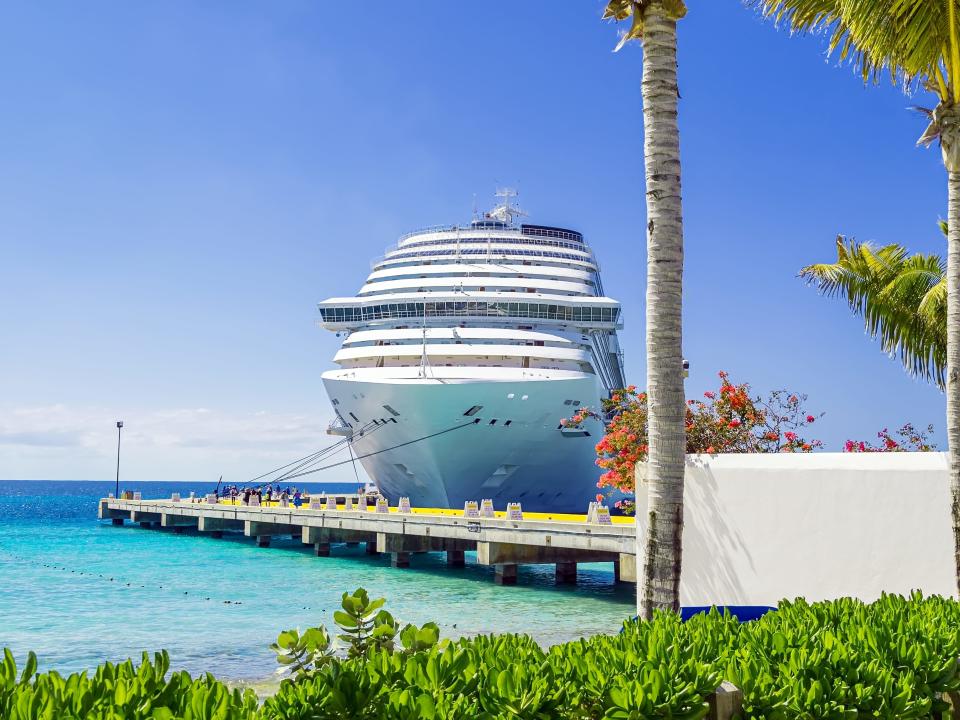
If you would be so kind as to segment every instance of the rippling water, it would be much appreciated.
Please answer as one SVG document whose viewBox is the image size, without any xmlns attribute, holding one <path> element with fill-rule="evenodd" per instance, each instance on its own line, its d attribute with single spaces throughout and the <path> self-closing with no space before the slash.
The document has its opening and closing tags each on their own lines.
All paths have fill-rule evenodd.
<svg viewBox="0 0 960 720">
<path fill-rule="evenodd" d="M 269 548 L 256 548 L 252 541 L 227 534 L 224 539 L 115 526 L 96 520 L 97 500 L 113 490 L 112 482 L 0 481 L 0 646 L 11 647 L 19 660 L 31 649 L 39 654 L 42 667 L 72 671 L 166 647 L 174 665 L 194 673 L 209 670 L 226 679 L 253 679 L 268 676 L 276 666 L 268 646 L 282 628 L 329 624 L 342 592 L 363 586 L 374 596 L 388 597 L 387 608 L 402 622 L 437 622 L 445 636 L 505 631 L 528 632 L 544 645 L 591 634 L 617 631 L 623 619 L 634 614 L 633 585 L 614 585 L 610 565 L 581 565 L 578 586 L 554 587 L 552 566 L 522 567 L 516 587 L 497 587 L 492 581 L 492 568 L 477 566 L 474 553 L 468 553 L 465 569 L 448 569 L 440 552 L 414 556 L 409 570 L 391 569 L 388 556 L 369 557 L 359 548 L 335 547 L 330 558 L 314 558 L 310 547 L 291 540 L 276 542 Z M 144 499 L 213 489 L 200 483 L 136 483 L 126 488 L 142 490 Z M 351 491 L 352 486 L 330 488 Z"/>
</svg>

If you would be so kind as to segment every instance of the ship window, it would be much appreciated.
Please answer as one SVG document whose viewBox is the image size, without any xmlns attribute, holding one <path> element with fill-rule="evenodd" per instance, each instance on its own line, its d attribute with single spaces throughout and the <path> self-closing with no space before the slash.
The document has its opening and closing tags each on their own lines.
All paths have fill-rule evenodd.
<svg viewBox="0 0 960 720">
<path fill-rule="evenodd" d="M 580 405 L 582 401 L 576 400 L 572 403 L 575 407 Z"/>
<path fill-rule="evenodd" d="M 515 396 L 515 394 L 513 393 L 509 393 L 507 396 L 508 399 L 513 399 Z"/>
<path fill-rule="evenodd" d="M 333 399 L 331 403 L 335 406 L 339 405 L 339 400 L 337 399 Z"/>
<path fill-rule="evenodd" d="M 571 405 L 573 401 L 569 399 L 568 399 L 564 401 L 564 405 L 568 405 L 567 406 Z"/>
<path fill-rule="evenodd" d="M 359 422 L 359 418 L 353 413 L 351 412 L 347 413 L 355 420 L 353 421 Z"/>
<path fill-rule="evenodd" d="M 473 416 L 482 409 L 482 406 L 475 405 L 470 408 L 465 412 L 464 411 L 464 416 Z"/>
<path fill-rule="evenodd" d="M 512 422 L 512 420 L 506 420 L 504 424 L 505 426 L 509 426 Z"/>
<path fill-rule="evenodd" d="M 399 416 L 400 414 L 393 408 L 389 405 L 384 404 L 383 407 L 390 413 L 395 417 Z"/>
<path fill-rule="evenodd" d="M 489 425 L 494 425 L 497 423 L 497 419 L 492 419 L 491 421 L 490 419 Z"/>
</svg>

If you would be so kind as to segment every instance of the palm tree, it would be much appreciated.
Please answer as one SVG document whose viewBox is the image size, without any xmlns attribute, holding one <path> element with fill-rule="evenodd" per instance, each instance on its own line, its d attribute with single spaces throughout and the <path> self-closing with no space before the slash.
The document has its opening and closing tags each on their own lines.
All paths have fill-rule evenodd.
<svg viewBox="0 0 960 720">
<path fill-rule="evenodd" d="M 947 321 L 945 360 L 946 421 L 957 585 L 960 593 L 960 30 L 958 26 L 959 0 L 747 0 L 761 7 L 764 15 L 801 32 L 820 31 L 828 34 L 830 50 L 839 50 L 841 60 L 849 60 L 857 66 L 865 82 L 878 80 L 883 72 L 909 89 L 922 88 L 936 96 L 937 104 L 932 110 L 924 110 L 931 122 L 917 143 L 927 145 L 939 139 L 948 180 L 946 291 Z"/>
<path fill-rule="evenodd" d="M 943 258 L 933 254 L 910 254 L 902 245 L 894 244 L 879 247 L 838 236 L 836 243 L 837 262 L 808 265 L 799 274 L 827 295 L 845 297 L 853 313 L 863 317 L 868 335 L 880 341 L 882 350 L 892 356 L 899 356 L 906 370 L 913 375 L 944 386 L 946 357 L 946 276 Z"/>
<path fill-rule="evenodd" d="M 647 275 L 646 322 L 647 382 L 649 417 L 649 446 L 647 466 L 648 499 L 646 539 L 637 538 L 637 558 L 644 557 L 638 592 L 638 613 L 645 619 L 651 618 L 655 609 L 678 611 L 682 548 L 685 442 L 681 304 L 682 300 L 683 240 L 681 193 L 681 172 L 677 118 L 678 99 L 676 26 L 687 10 L 683 0 L 609 0 L 603 18 L 620 21 L 632 16 L 632 22 L 616 49 L 635 38 L 643 43 L 642 96 L 643 100 L 647 219 Z"/>
</svg>

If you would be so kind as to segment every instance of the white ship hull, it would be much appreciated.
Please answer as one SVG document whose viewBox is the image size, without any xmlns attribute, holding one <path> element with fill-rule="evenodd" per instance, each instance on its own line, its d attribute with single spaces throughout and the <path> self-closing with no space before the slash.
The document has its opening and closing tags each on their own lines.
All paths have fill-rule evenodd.
<svg viewBox="0 0 960 720">
<path fill-rule="evenodd" d="M 355 430 L 374 419 L 385 421 L 361 435 L 354 434 L 353 449 L 371 479 L 392 502 L 406 495 L 413 506 L 462 508 L 464 501 L 491 498 L 498 510 L 514 500 L 530 511 L 585 512 L 590 501 L 595 498 L 599 474 L 594 447 L 602 435 L 602 424 L 590 418 L 584 427 L 590 435 L 573 435 L 559 431 L 560 419 L 572 415 L 578 405 L 598 408 L 604 391 L 595 376 L 586 374 L 563 379 L 517 380 L 414 379 L 383 381 L 356 378 L 343 371 L 329 371 L 322 376 L 327 392 L 341 416 L 353 422 Z M 481 407 L 472 415 L 464 414 L 475 406 Z"/>
</svg>

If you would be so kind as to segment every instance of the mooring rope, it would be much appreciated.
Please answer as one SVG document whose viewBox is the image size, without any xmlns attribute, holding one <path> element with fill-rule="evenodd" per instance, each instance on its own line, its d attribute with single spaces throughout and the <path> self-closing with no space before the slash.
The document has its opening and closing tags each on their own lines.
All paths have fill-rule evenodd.
<svg viewBox="0 0 960 720">
<path fill-rule="evenodd" d="M 418 438 L 372 452 L 356 456 L 355 460 L 359 460 L 403 447 L 448 433 L 460 429 L 478 424 L 480 420 L 476 419 L 470 422 L 458 425 Z M 296 474 L 287 476 L 287 480 L 318 472 L 340 466 L 354 461 L 353 459 L 335 463 Z"/>
</svg>

